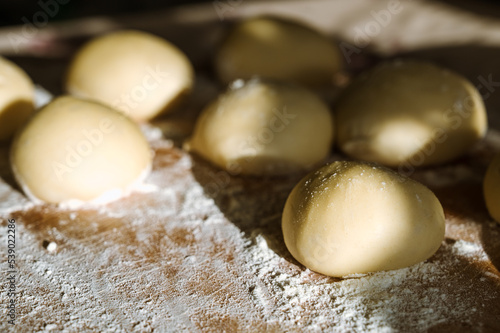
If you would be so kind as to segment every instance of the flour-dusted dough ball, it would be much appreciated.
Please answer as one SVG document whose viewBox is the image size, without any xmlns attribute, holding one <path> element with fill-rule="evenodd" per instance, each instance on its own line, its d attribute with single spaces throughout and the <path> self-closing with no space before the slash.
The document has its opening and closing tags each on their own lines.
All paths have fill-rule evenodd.
<svg viewBox="0 0 500 333">
<path fill-rule="evenodd" d="M 403 172 L 412 172 L 415 167 L 440 164 L 451 160 L 463 154 L 485 135 L 487 128 L 487 118 L 483 102 L 476 88 L 462 76 L 431 64 L 411 61 L 395 61 L 380 65 L 356 79 L 340 99 L 336 109 L 338 147 L 347 154 L 356 158 L 379 163 L 398 168 Z"/>
<path fill-rule="evenodd" d="M 144 32 L 127 30 L 116 32 L 94 39 L 84 46 L 76 55 L 69 68 L 66 83 L 66 89 L 70 94 L 99 101 L 123 112 L 137 121 L 149 120 L 162 113 L 168 111 L 185 95 L 190 91 L 194 80 L 193 68 L 188 59 L 178 48 L 161 38 Z"/>
<path fill-rule="evenodd" d="M 282 228 L 286 245 L 295 259 L 312 270 L 326 275 L 340 277 L 352 274 L 397 269 L 409 266 L 427 259 L 436 252 L 444 238 L 445 220 L 442 206 L 433 193 L 423 185 L 385 168 L 368 163 L 340 161 L 327 165 L 303 178 L 291 192 L 285 206 L 282 219 Z"/>
<path fill-rule="evenodd" d="M 121 113 L 103 105 L 67 96 L 56 99 L 36 114 L 16 137 L 11 150 L 11 162 L 15 177 L 27 195 L 36 201 L 55 203 L 71 201 L 104 201 L 118 197 L 132 189 L 132 187 L 143 180 L 150 169 L 152 157 L 148 143 L 136 123 Z"/>
<path fill-rule="evenodd" d="M 34 87 L 30 78 L 22 69 L 7 59 L 0 57 L 0 141 L 5 141 L 11 138 L 15 131 L 21 127 L 34 112 Z"/>
<path fill-rule="evenodd" d="M 324 36 L 313 30 L 298 23 L 281 19 L 266 17 L 258 17 L 247 20 L 236 25 L 221 46 L 215 57 L 215 66 L 218 76 L 223 82 L 227 83 L 237 79 L 247 79 L 256 75 L 270 78 L 293 81 L 303 84 L 313 86 L 325 85 L 331 82 L 333 77 L 342 67 L 342 57 L 338 48 Z"/>
<path fill-rule="evenodd" d="M 496 221 L 500 223 L 500 153 L 494 157 L 488 168 L 485 176 L 483 185 L 485 201 L 486 201 L 487 208 L 490 214 Z"/>
<path fill-rule="evenodd" d="M 236 82 L 230 90 L 221 96 L 204 110 L 198 120 L 192 137 L 185 147 L 202 156 L 216 165 L 235 174 L 276 175 L 299 171 L 310 167 L 322 161 L 329 153 L 333 138 L 333 118 L 328 108 L 316 95 L 301 87 L 289 84 L 254 79 L 244 84 L 240 81 Z"/>
</svg>

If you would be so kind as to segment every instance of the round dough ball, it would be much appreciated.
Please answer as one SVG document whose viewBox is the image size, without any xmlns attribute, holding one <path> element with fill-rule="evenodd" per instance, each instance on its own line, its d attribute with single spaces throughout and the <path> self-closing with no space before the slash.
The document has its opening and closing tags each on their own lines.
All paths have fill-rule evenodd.
<svg viewBox="0 0 500 333">
<path fill-rule="evenodd" d="M 401 172 L 410 173 L 417 167 L 445 163 L 463 154 L 485 135 L 487 128 L 487 118 L 483 102 L 476 88 L 468 81 L 460 75 L 427 63 L 408 61 L 395 61 L 380 65 L 356 79 L 339 100 L 336 110 L 337 124 L 337 142 L 341 150 L 350 156 L 364 160 L 376 162 L 393 167 L 399 167 Z"/>
<path fill-rule="evenodd" d="M 309 174 L 296 185 L 286 202 L 282 218 L 282 227 L 286 246 L 295 259 L 312 270 L 330 276 L 340 277 L 352 274 L 397 269 L 409 266 L 427 259 L 436 252 L 444 238 L 445 228 L 445 219 L 443 209 L 439 201 L 429 189 L 417 182 L 401 176 L 393 171 L 370 163 L 338 161 Z"/>
<path fill-rule="evenodd" d="M 490 214 L 496 221 L 500 223 L 500 155 L 499 153 L 492 161 L 489 166 L 485 176 L 483 186 L 485 199 L 487 208 Z"/>
<path fill-rule="evenodd" d="M 66 83 L 66 88 L 69 93 L 76 96 L 96 100 L 125 113 L 134 120 L 143 121 L 151 119 L 164 112 L 169 110 L 185 95 L 191 90 L 194 79 L 193 69 L 187 57 L 175 46 L 163 39 L 145 32 L 135 31 L 119 31 L 94 39 L 84 46 L 76 55 L 69 68 Z"/>
<path fill-rule="evenodd" d="M 294 172 L 309 168 L 323 160 L 329 153 L 333 139 L 333 118 L 327 106 L 314 94 L 303 88 L 288 84 L 254 79 L 245 83 L 237 81 L 229 91 L 222 95 L 202 112 L 196 124 L 193 135 L 185 148 L 197 153 L 218 166 L 234 174 L 261 175 L 276 175 Z"/>
<path fill-rule="evenodd" d="M 34 112 L 34 87 L 32 82 L 28 75 L 19 67 L 7 59 L 0 57 L 0 141 L 6 141 L 12 137 L 15 132 L 23 125 Z"/>
<path fill-rule="evenodd" d="M 125 115 L 103 105 L 97 103 L 66 96 L 56 99 L 36 114 L 16 137 L 11 150 L 11 162 L 15 177 L 27 195 L 34 200 L 55 203 L 70 201 L 104 201 L 117 198 L 145 178 L 151 166 L 152 156 L 148 143 L 137 125 Z"/>
<path fill-rule="evenodd" d="M 324 85 L 332 82 L 332 78 L 342 67 L 342 57 L 339 50 L 328 38 L 305 26 L 294 22 L 281 19 L 266 17 L 257 17 L 245 21 L 236 25 L 221 46 L 215 58 L 215 66 L 217 74 L 223 82 L 228 83 L 237 79 L 248 79 L 255 75 L 270 78 L 293 81 L 310 86 Z"/>
</svg>

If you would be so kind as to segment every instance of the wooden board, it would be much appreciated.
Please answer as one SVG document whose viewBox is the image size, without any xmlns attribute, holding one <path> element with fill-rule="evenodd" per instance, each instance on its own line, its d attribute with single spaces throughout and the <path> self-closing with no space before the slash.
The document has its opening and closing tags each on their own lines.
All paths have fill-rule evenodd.
<svg viewBox="0 0 500 333">
<path fill-rule="evenodd" d="M 17 54 L 10 52 L 12 59 L 25 68 L 35 81 L 55 94 L 60 93 L 63 73 L 72 51 L 89 35 L 117 27 L 143 28 L 168 37 L 186 50 L 198 69 L 198 85 L 192 98 L 181 112 L 142 127 L 155 152 L 153 173 L 147 179 L 148 187 L 109 205 L 78 208 L 36 205 L 28 201 L 15 184 L 8 163 L 8 145 L 0 147 L 0 235 L 4 260 L 1 265 L 6 272 L 7 220 L 16 219 L 17 283 L 16 326 L 7 324 L 6 289 L 0 295 L 2 302 L 0 330 L 16 332 L 64 331 L 69 332 L 190 332 L 373 331 L 500 332 L 500 226 L 489 217 L 482 197 L 481 182 L 486 167 L 493 154 L 500 151 L 500 134 L 492 128 L 485 140 L 465 157 L 443 166 L 416 171 L 410 176 L 429 186 L 441 200 L 446 212 L 446 239 L 435 256 L 425 262 L 405 269 L 340 279 L 329 278 L 307 270 L 292 258 L 284 246 L 280 225 L 281 212 L 287 195 L 301 175 L 268 179 L 232 177 L 180 149 L 181 142 L 189 133 L 201 107 L 222 88 L 211 75 L 210 57 L 229 20 L 261 13 L 281 13 L 302 19 L 331 35 L 355 45 L 355 31 L 375 19 L 372 13 L 387 9 L 388 2 L 356 0 L 349 3 L 336 1 L 256 2 L 229 2 L 235 7 L 220 18 L 212 4 L 135 17 L 102 18 L 63 23 L 41 29 L 39 36 L 51 36 L 41 49 L 31 44 Z M 480 77 L 500 81 L 498 58 L 500 42 L 500 24 L 498 20 L 481 18 L 443 4 L 410 2 L 365 46 L 347 67 L 347 77 L 371 65 L 381 57 L 408 56 L 432 60 L 464 73 L 476 84 L 481 84 Z M 500 95 L 495 86 L 486 99 L 491 122 L 497 130 Z M 333 152 L 329 161 L 346 158 Z M 9 54 L 9 43 L 0 43 Z M 22 31 L 17 27 L 2 32 Z M 102 24 L 88 27 L 94 21 Z"/>
</svg>

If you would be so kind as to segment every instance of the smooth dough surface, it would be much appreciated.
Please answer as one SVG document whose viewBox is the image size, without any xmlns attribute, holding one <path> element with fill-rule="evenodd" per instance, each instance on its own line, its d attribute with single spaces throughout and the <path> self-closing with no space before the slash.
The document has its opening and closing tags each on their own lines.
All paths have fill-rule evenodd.
<svg viewBox="0 0 500 333">
<path fill-rule="evenodd" d="M 123 114 L 100 104 L 71 97 L 65 96 L 54 100 L 35 115 L 16 137 L 11 150 L 11 162 L 15 177 L 27 195 L 33 199 L 53 203 L 72 201 L 98 201 L 117 197 L 131 189 L 134 185 L 143 180 L 150 168 L 152 157 L 148 143 L 135 123 Z"/>
<path fill-rule="evenodd" d="M 197 153 L 218 166 L 234 174 L 275 175 L 299 171 L 310 167 L 322 161 L 328 154 L 333 141 L 333 117 L 328 108 L 317 96 L 305 89 L 294 85 L 263 80 L 254 79 L 245 83 L 241 81 L 235 82 L 230 90 L 223 94 L 203 111 L 198 120 L 191 138 L 185 148 Z"/>
<path fill-rule="evenodd" d="M 487 133 L 487 118 L 483 102 L 477 90 L 468 80 L 457 74 L 427 63 L 410 61 L 395 61 L 382 64 L 357 78 L 340 98 L 335 111 L 338 122 L 337 139 L 338 145 L 343 152 L 355 158 L 375 162 L 394 167 L 399 167 L 401 171 L 410 171 L 417 167 L 444 163 L 462 155 Z"/>
<path fill-rule="evenodd" d="M 145 32 L 127 30 L 112 33 L 92 40 L 79 50 L 69 67 L 66 82 L 66 89 L 70 94 L 99 101 L 125 113 L 134 120 L 143 121 L 151 119 L 164 112 L 171 110 L 179 100 L 190 91 L 194 80 L 193 68 L 188 59 L 178 48 L 161 38 Z"/>
<path fill-rule="evenodd" d="M 370 163 L 339 161 L 323 167 L 302 179 L 291 192 L 285 206 L 282 219 L 282 227 L 286 246 L 295 259 L 312 270 L 330 276 L 340 277 L 352 274 L 397 269 L 413 265 L 430 257 L 436 252 L 444 238 L 445 220 L 442 206 L 433 193 L 423 185 L 385 168 Z"/>
<path fill-rule="evenodd" d="M 247 20 L 236 25 L 221 46 L 215 57 L 215 67 L 219 77 L 223 82 L 228 83 L 237 79 L 248 79 L 257 75 L 263 77 L 292 81 L 311 86 L 325 85 L 332 82 L 333 75 L 342 68 L 342 57 L 338 48 L 323 35 L 301 24 L 282 19 L 267 17 L 258 17 Z"/>
<path fill-rule="evenodd" d="M 484 191 L 484 195 L 487 208 L 490 214 L 496 221 L 500 223 L 500 153 L 494 157 L 494 158 L 490 164 L 485 175 L 483 187 Z"/>
<path fill-rule="evenodd" d="M 12 62 L 0 56 L 0 141 L 6 141 L 11 138 L 16 131 L 25 124 L 34 111 L 34 87 L 32 82 L 28 75 L 20 68 Z"/>
</svg>

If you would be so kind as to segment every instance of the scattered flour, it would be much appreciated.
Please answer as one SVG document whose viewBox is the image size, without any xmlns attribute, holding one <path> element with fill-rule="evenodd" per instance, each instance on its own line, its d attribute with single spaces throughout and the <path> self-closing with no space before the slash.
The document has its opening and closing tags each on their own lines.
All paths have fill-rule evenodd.
<svg viewBox="0 0 500 333">
<path fill-rule="evenodd" d="M 58 331 L 77 332 L 93 331 L 106 332 L 232 332 L 236 331 L 253 332 L 397 332 L 438 330 L 442 327 L 465 331 L 486 331 L 499 328 L 497 315 L 500 311 L 499 273 L 493 269 L 483 270 L 481 265 L 493 267 L 480 242 L 448 239 L 430 260 L 404 269 L 360 275 L 352 275 L 344 279 L 330 278 L 308 270 L 294 260 L 284 246 L 280 226 L 281 210 L 294 180 L 255 181 L 236 178 L 221 186 L 216 196 L 208 195 L 205 190 L 217 171 L 171 146 L 169 142 L 150 134 L 156 153 L 154 169 L 145 182 L 152 186 L 106 205 L 89 205 L 78 208 L 33 204 L 6 183 L 0 181 L 0 219 L 0 244 L 6 244 L 6 218 L 16 218 L 19 284 L 17 329 L 36 332 Z M 472 223 L 463 224 L 457 218 L 446 221 L 456 226 L 447 235 L 452 238 L 456 230 L 473 227 Z M 0 325 L 0 331 L 10 330 L 4 320 Z M 6 302 L 6 293 L 0 293 L 2 304 Z"/>
</svg>

